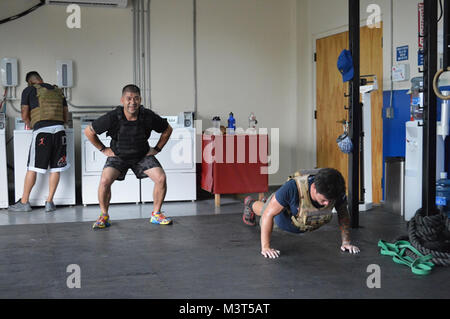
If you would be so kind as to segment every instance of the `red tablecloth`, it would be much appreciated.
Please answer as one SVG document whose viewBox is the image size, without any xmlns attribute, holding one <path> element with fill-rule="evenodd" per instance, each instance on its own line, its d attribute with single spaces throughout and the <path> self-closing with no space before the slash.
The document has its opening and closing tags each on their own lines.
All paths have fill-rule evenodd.
<svg viewBox="0 0 450 319">
<path fill-rule="evenodd" d="M 268 191 L 267 157 L 268 153 L 268 135 L 204 135 L 202 137 L 202 165 L 201 188 L 214 194 L 264 193 Z"/>
</svg>

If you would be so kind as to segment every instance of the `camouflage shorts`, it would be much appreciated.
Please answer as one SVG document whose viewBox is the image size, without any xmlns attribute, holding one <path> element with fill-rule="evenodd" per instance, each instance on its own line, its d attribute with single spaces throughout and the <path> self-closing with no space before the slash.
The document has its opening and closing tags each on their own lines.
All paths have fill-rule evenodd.
<svg viewBox="0 0 450 319">
<path fill-rule="evenodd" d="M 117 179 L 119 181 L 124 180 L 125 177 L 129 169 L 133 169 L 132 170 L 138 179 L 146 178 L 148 176 L 144 173 L 147 169 L 158 167 L 162 167 L 160 163 L 155 156 L 146 156 L 139 160 L 125 160 L 115 156 L 113 157 L 108 157 L 104 166 L 104 168 L 111 167 L 118 170 L 121 173 Z"/>
</svg>

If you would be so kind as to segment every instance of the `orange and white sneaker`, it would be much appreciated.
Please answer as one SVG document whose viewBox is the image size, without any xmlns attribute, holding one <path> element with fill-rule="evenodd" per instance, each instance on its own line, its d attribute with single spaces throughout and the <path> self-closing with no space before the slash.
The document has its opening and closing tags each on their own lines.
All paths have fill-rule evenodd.
<svg viewBox="0 0 450 319">
<path fill-rule="evenodd" d="M 151 219 L 150 217 L 150 222 L 154 224 L 164 225 L 168 225 L 172 224 L 172 219 L 164 216 L 161 212 L 152 212 Z"/>
</svg>

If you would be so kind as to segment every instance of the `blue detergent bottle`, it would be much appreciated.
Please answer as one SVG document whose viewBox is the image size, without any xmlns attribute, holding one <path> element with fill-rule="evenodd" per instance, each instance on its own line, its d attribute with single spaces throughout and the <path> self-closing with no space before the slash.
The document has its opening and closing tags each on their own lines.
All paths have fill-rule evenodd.
<svg viewBox="0 0 450 319">
<path fill-rule="evenodd" d="M 227 133 L 230 134 L 234 134 L 236 128 L 235 123 L 235 119 L 232 112 L 231 113 L 230 111 L 228 120 Z"/>
<path fill-rule="evenodd" d="M 450 179 L 447 178 L 447 173 L 445 172 L 441 172 L 440 174 L 440 178 L 436 183 L 436 202 L 437 208 L 444 212 L 446 215 L 447 213 L 448 218 L 450 218 Z"/>
</svg>

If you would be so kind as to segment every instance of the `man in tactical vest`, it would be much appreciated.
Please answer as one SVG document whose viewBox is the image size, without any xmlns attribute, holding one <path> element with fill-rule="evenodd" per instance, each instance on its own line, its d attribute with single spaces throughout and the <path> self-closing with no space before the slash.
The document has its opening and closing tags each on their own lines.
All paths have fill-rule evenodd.
<svg viewBox="0 0 450 319">
<path fill-rule="evenodd" d="M 359 254 L 359 248 L 351 244 L 349 231 L 350 227 L 350 220 L 347 205 L 347 199 L 345 193 L 345 181 L 339 171 L 331 168 L 297 172 L 279 189 L 265 201 L 257 201 L 248 196 L 244 200 L 243 222 L 251 226 L 256 226 L 256 215 L 260 216 L 261 238 L 261 253 L 264 257 L 275 258 L 279 257 L 280 251 L 270 247 L 270 239 L 273 228 L 295 233 L 302 233 L 315 230 L 332 220 L 332 208 L 336 209 L 341 232 L 342 243 L 341 250 Z"/>
<path fill-rule="evenodd" d="M 107 157 L 99 185 L 98 195 L 101 214 L 93 226 L 94 229 L 101 229 L 111 225 L 108 211 L 111 195 L 111 186 L 115 180 L 123 181 L 127 172 L 130 167 L 138 179 L 149 177 L 154 183 L 153 197 L 154 201 L 150 222 L 155 224 L 164 225 L 172 224 L 172 220 L 162 214 L 161 208 L 167 190 L 165 172 L 155 155 L 161 151 L 169 139 L 172 132 L 172 128 L 165 119 L 141 105 L 140 89 L 136 86 L 131 84 L 125 86 L 122 91 L 121 101 L 122 105 L 95 120 L 84 131 L 85 135 L 96 148 Z M 150 147 L 148 141 L 152 130 L 162 134 L 155 147 Z M 97 136 L 105 132 L 111 137 L 111 143 L 109 147 L 105 146 Z"/>
<path fill-rule="evenodd" d="M 67 162 L 66 151 L 66 135 L 64 126 L 67 122 L 68 107 L 65 99 L 62 90 L 56 86 L 45 83 L 37 72 L 33 71 L 26 74 L 26 81 L 29 86 L 22 91 L 21 106 L 21 115 L 26 127 L 33 128 L 32 141 L 29 152 L 27 171 L 25 178 L 23 194 L 20 200 L 13 205 L 9 206 L 8 210 L 13 211 L 23 211 L 27 212 L 32 210 L 29 201 L 29 196 L 36 181 L 37 173 L 45 174 L 49 169 L 49 191 L 45 206 L 45 212 L 55 211 L 56 207 L 53 202 L 53 198 L 59 182 L 61 172 L 69 168 L 71 165 Z M 14 147 L 20 147 L 18 144 Z"/>
</svg>

